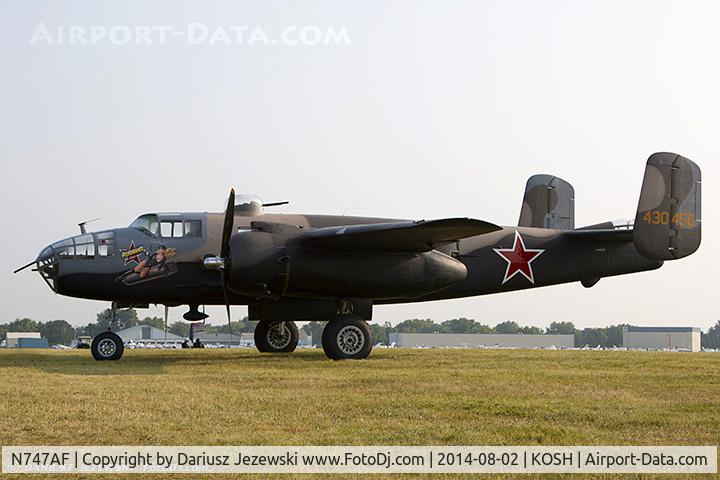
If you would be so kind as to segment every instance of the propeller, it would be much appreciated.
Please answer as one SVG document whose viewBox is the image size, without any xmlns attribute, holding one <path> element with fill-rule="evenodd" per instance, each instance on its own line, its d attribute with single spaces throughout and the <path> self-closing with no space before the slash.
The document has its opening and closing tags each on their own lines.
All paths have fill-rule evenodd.
<svg viewBox="0 0 720 480">
<path fill-rule="evenodd" d="M 230 304 L 230 295 L 228 285 L 228 273 L 231 261 L 230 243 L 234 227 L 235 205 L 235 191 L 231 188 L 224 217 L 221 241 L 221 247 L 220 256 L 210 256 L 205 258 L 203 262 L 204 267 L 210 270 L 216 270 L 219 272 L 228 322 L 229 332 L 232 336 Z"/>
<path fill-rule="evenodd" d="M 231 188 L 225 213 L 221 242 L 221 262 L 219 268 L 228 323 L 229 331 L 229 344 L 231 343 L 232 335 L 230 304 L 228 285 L 228 279 L 226 271 L 230 266 L 230 241 L 233 231 L 234 221 L 235 191 Z"/>
</svg>

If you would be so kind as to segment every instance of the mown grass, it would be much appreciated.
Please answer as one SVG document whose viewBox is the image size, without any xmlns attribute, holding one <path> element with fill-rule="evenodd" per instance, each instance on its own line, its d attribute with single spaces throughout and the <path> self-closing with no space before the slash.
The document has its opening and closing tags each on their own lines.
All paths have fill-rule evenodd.
<svg viewBox="0 0 720 480">
<path fill-rule="evenodd" d="M 490 350 L 391 350 L 376 350 L 367 361 L 328 361 L 321 350 L 306 350 L 278 357 L 249 350 L 129 350 L 120 362 L 94 362 L 88 351 L 0 350 L 0 444 L 5 445 L 364 445 L 717 445 L 720 441 L 720 354 L 650 352 Z"/>
</svg>

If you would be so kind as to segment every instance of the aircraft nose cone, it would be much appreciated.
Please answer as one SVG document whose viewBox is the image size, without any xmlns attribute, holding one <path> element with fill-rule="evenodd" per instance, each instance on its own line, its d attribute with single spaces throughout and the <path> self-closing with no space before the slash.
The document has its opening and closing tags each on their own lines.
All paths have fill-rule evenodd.
<svg viewBox="0 0 720 480">
<path fill-rule="evenodd" d="M 58 278 L 58 273 L 57 256 L 52 248 L 48 246 L 40 252 L 36 260 L 37 270 L 43 278 L 47 281 L 49 280 L 54 281 Z M 51 284 L 51 288 L 56 289 Z"/>
</svg>

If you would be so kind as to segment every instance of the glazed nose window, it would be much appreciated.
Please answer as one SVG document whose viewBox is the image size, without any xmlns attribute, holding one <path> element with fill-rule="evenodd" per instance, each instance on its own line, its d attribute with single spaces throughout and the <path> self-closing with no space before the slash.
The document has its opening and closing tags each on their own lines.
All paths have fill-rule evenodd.
<svg viewBox="0 0 720 480">
<path fill-rule="evenodd" d="M 38 256 L 37 261 L 41 263 L 49 262 L 49 261 L 53 260 L 54 253 L 51 247 L 46 247 Z"/>
<path fill-rule="evenodd" d="M 95 246 L 93 237 L 92 233 L 74 238 L 75 244 L 75 255 L 76 259 L 91 259 L 95 257 Z"/>
<path fill-rule="evenodd" d="M 73 241 L 71 238 L 56 243 L 52 245 L 52 248 L 61 259 L 72 258 L 74 257 L 74 248 Z"/>
</svg>

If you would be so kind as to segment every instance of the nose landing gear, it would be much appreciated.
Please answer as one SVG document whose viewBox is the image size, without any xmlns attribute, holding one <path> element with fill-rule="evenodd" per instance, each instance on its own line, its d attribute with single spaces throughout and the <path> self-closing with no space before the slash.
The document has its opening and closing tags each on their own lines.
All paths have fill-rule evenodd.
<svg viewBox="0 0 720 480">
<path fill-rule="evenodd" d="M 100 333 L 93 338 L 91 345 L 91 352 L 94 359 L 100 361 L 110 361 L 119 360 L 122 356 L 124 352 L 124 343 L 121 337 L 110 330 L 117 326 L 117 305 L 114 301 L 111 306 L 111 311 L 110 328 L 105 332 Z"/>
<path fill-rule="evenodd" d="M 91 351 L 94 359 L 100 361 L 108 361 L 119 360 L 122 356 L 124 352 L 124 344 L 120 336 L 114 333 L 109 331 L 99 334 L 92 340 Z"/>
</svg>

